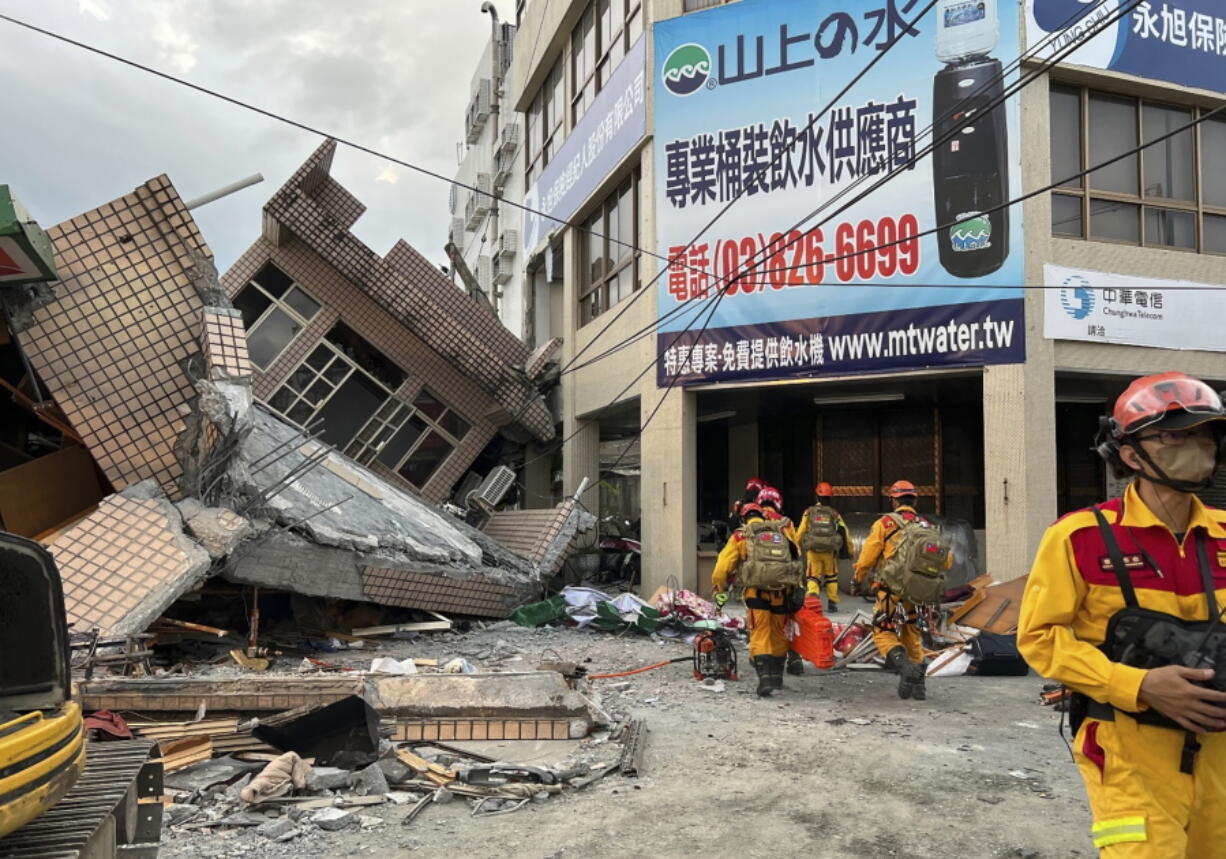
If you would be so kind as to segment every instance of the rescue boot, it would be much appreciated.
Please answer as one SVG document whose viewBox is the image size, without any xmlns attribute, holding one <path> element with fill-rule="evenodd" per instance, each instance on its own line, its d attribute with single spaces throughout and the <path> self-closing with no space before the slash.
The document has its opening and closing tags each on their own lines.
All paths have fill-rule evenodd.
<svg viewBox="0 0 1226 859">
<path fill-rule="evenodd" d="M 905 647 L 897 646 L 890 650 L 886 657 L 886 668 L 896 672 L 899 677 L 897 690 L 900 699 L 908 699 L 912 697 L 914 687 L 913 674 L 911 667 L 913 665 L 907 657 Z"/>
<path fill-rule="evenodd" d="M 756 694 L 760 697 L 769 697 L 773 692 L 775 688 L 772 682 L 770 662 L 772 657 L 768 655 L 760 655 L 752 658 L 751 662 L 758 676 L 758 684 L 756 690 Z"/>
<path fill-rule="evenodd" d="M 827 600 L 827 609 L 828 613 L 836 613 L 839 609 L 839 602 L 834 600 Z"/>
<path fill-rule="evenodd" d="M 770 674 L 770 681 L 772 690 L 776 691 L 780 691 L 784 689 L 783 678 L 785 667 L 786 657 L 777 657 L 769 656 Z"/>
<path fill-rule="evenodd" d="M 926 700 L 926 672 L 928 667 L 926 662 L 911 663 L 915 670 L 914 677 L 912 684 L 912 697 L 916 700 Z"/>
<path fill-rule="evenodd" d="M 803 659 L 796 651 L 789 650 L 786 657 L 786 673 L 796 676 L 804 675 Z"/>
</svg>

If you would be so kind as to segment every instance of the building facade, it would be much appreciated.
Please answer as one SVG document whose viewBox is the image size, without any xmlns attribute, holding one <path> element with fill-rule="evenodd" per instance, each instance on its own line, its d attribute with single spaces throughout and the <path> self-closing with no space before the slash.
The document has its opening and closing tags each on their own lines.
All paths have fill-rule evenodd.
<svg viewBox="0 0 1226 859">
<path fill-rule="evenodd" d="M 1226 378 L 1225 341 L 1199 320 L 1219 319 L 1226 306 L 1226 171 L 1226 121 L 1204 115 L 1219 103 L 1226 74 L 1226 18 L 1197 0 L 1181 0 L 1121 15 L 1118 3 L 1060 4 L 1021 0 L 982 4 L 940 3 L 928 21 L 901 15 L 895 3 L 865 2 L 846 10 L 772 0 L 702 3 L 685 0 L 534 0 L 522 5 L 509 87 L 525 122 L 525 202 L 544 215 L 525 215 L 523 267 L 561 271 L 560 320 L 565 341 L 563 386 L 564 491 L 601 473 L 600 446 L 640 425 L 643 584 L 649 591 L 672 576 L 699 586 L 701 525 L 724 518 L 748 477 L 758 475 L 779 486 L 793 515 L 809 503 L 817 480 L 834 483 L 842 511 L 869 515 L 883 508 L 882 489 L 902 477 L 920 486 L 922 509 L 968 521 L 978 536 L 981 569 L 1000 580 L 1025 574 L 1043 530 L 1057 516 L 1115 489 L 1090 449 L 1098 419 L 1132 375 L 1180 369 L 1220 385 Z M 840 88 L 878 56 L 872 72 L 845 93 Z"/>
<path fill-rule="evenodd" d="M 324 142 L 265 206 L 263 233 L 221 279 L 234 306 L 241 312 L 253 367 L 253 394 L 275 411 L 382 476 L 432 502 L 443 502 L 497 436 L 519 445 L 553 439 L 554 420 L 531 374 L 544 368 L 533 364 L 528 348 L 505 328 L 484 302 L 467 295 L 403 240 L 381 258 L 348 231 L 365 208 L 329 175 L 336 143 Z"/>
</svg>

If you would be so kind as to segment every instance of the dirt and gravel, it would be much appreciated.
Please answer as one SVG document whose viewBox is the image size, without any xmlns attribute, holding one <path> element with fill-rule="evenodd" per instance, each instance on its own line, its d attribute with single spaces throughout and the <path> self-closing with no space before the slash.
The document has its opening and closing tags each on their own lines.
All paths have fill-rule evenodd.
<svg viewBox="0 0 1226 859">
<path fill-rule="evenodd" d="M 468 800 L 429 805 L 410 826 L 401 825 L 410 805 L 359 808 L 369 828 L 324 833 L 307 826 L 305 834 L 285 843 L 271 842 L 251 828 L 208 832 L 165 831 L 161 855 L 170 859 L 277 859 L 284 857 L 398 857 L 403 855 L 484 857 L 691 856 L 775 856 L 1012 859 L 1095 855 L 1088 836 L 1089 819 L 1077 772 L 1057 731 L 1058 714 L 1039 704 L 1040 678 L 930 678 L 928 702 L 902 701 L 896 695 L 893 674 L 860 670 L 786 678 L 787 691 L 766 700 L 757 699 L 742 646 L 743 679 L 718 692 L 700 688 L 684 662 L 619 680 L 592 681 L 600 705 L 615 720 L 631 715 L 647 719 L 646 771 L 634 780 L 613 774 L 589 787 L 496 816 L 474 818 Z M 337 663 L 368 664 L 371 656 L 465 658 L 487 670 L 523 670 L 546 658 L 581 662 L 593 673 L 620 671 L 686 654 L 689 648 L 679 642 L 567 629 L 528 630 L 500 623 L 492 628 L 383 643 L 379 650 L 332 655 Z M 594 764 L 615 761 L 620 748 L 599 730 L 585 742 L 491 743 L 472 747 L 499 758 L 547 765 L 575 759 Z"/>
</svg>

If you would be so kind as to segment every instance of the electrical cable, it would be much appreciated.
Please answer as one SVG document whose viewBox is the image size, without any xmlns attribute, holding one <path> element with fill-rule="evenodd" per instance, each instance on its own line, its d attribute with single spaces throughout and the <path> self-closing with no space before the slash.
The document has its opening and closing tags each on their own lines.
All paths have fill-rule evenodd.
<svg viewBox="0 0 1226 859">
<path fill-rule="evenodd" d="M 836 105 L 838 101 L 868 74 L 936 4 L 939 0 L 929 0 L 928 4 L 910 21 L 906 23 L 886 46 L 882 49 L 841 89 L 826 104 L 817 114 L 813 116 L 803 130 L 764 167 L 763 171 L 769 171 L 785 154 L 789 153 L 799 140 Z M 667 272 L 675 260 L 653 252 L 651 256 L 668 263 L 648 283 L 641 286 L 612 319 L 607 321 L 591 340 L 561 367 L 563 373 L 601 338 L 630 308 L 644 294 Z M 687 250 L 713 226 L 747 191 L 743 184 L 735 196 L 725 204 L 685 246 Z"/>
<path fill-rule="evenodd" d="M 1046 193 L 1112 164 L 1135 155 L 1149 147 L 1176 136 L 1225 111 L 1226 107 L 1224 103 L 1185 124 L 1061 180 L 1054 182 L 985 210 L 982 214 L 991 214 Z M 957 225 L 960 221 L 953 221 L 906 238 L 869 249 L 873 252 L 908 241 L 914 241 Z M 1060 286 L 1016 284 L 995 284 L 974 287 L 978 289 L 1004 289 L 1043 290 L 1064 288 Z M 677 371 L 672 377 L 659 401 L 636 435 L 640 437 L 665 400 L 681 374 Z M 621 398 L 640 378 L 657 365 L 657 357 L 621 392 L 604 408 L 596 412 L 597 416 L 618 403 Z M 943 284 L 858 284 L 853 286 L 865 286 L 903 288 L 950 288 Z M 1162 287 L 1170 291 L 1209 291 L 1221 289 L 1213 286 L 1175 285 Z M 714 296 L 715 300 L 697 339 L 704 333 L 715 308 L 727 292 L 727 286 Z M 823 260 L 828 263 L 861 255 L 864 251 L 857 252 Z M 807 266 L 783 266 L 773 271 L 793 270 Z M 690 332 L 688 324 L 673 341 L 673 346 L 681 336 Z M 625 454 L 624 450 L 622 456 L 609 468 L 615 468 Z M 728 287 L 742 275 L 739 274 L 728 282 Z M 564 439 L 563 443 L 574 437 L 578 430 Z M 703 313 L 706 309 L 699 309 L 696 315 Z"/>
<path fill-rule="evenodd" d="M 998 107 L 1009 97 L 1016 94 L 1022 88 L 1032 82 L 1049 68 L 1059 62 L 1067 55 L 1081 46 L 1081 44 L 1097 35 L 1104 29 L 1114 23 L 1116 19 L 1106 19 L 1098 24 L 1097 29 L 1093 28 L 1085 33 L 1081 38 L 1071 42 L 1059 53 L 1040 65 L 1040 69 L 1032 74 L 1011 91 L 1007 91 L 989 107 L 984 110 L 985 115 Z M 1202 116 L 1182 128 L 1178 128 L 1168 134 L 1142 144 L 1130 152 L 1126 152 L 1111 159 L 1081 172 L 1078 176 L 1087 174 L 1131 155 L 1166 138 L 1174 135 L 1212 116 L 1211 113 Z M 730 279 L 726 279 L 724 286 L 717 290 L 715 295 L 703 300 L 708 301 L 715 299 L 698 336 L 700 338 L 705 331 L 716 308 L 731 287 L 748 272 L 749 266 Z M 1076 177 L 1069 177 L 1061 182 L 1051 184 L 1014 200 L 1007 201 L 982 214 L 999 211 L 1042 193 L 1045 193 L 1062 184 L 1066 184 Z M 634 384 L 658 363 L 658 356 L 642 371 L 605 406 L 596 412 L 596 418 L 618 403 Z M 641 426 L 636 436 L 641 437 L 650 421 L 658 412 L 668 394 L 672 389 L 680 375 L 680 371 L 673 374 L 667 387 L 648 419 Z M 887 244 L 893 246 L 904 242 L 917 240 L 924 235 L 932 234 L 955 226 L 962 221 L 955 221 L 937 227 L 922 234 Z M 852 205 L 897 176 L 902 170 L 896 170 L 847 205 Z M 688 334 L 693 323 L 706 309 L 700 308 L 695 311 L 695 319 L 686 325 L 673 339 L 668 348 L 672 347 L 684 336 Z M 940 145 L 960 133 L 961 128 L 953 128 L 939 140 L 933 142 L 923 154 L 927 154 Z M 888 245 L 881 245 L 847 254 L 840 258 L 847 258 L 861 255 L 869 252 L 876 253 Z M 995 285 L 995 288 L 1021 289 L 1030 288 L 1046 288 L 1044 287 L 1027 287 L 1023 285 Z M 872 284 L 872 286 L 899 286 L 905 288 L 913 288 L 922 285 L 912 284 Z M 581 427 L 563 439 L 563 444 L 582 431 Z M 793 230 L 807 222 L 814 215 L 810 213 L 795 226 Z M 927 284 L 921 286 L 933 288 L 950 288 L 945 284 Z M 1128 0 L 1133 9 L 1142 0 Z M 1120 16 L 1127 14 L 1129 7 L 1121 7 Z M 536 461 L 540 457 L 525 461 L 525 465 Z M 625 450 L 613 467 L 625 456 Z M 779 252 L 771 248 L 772 254 Z M 791 269 L 804 267 L 786 267 Z M 792 231 L 788 230 L 785 235 Z"/>
<path fill-rule="evenodd" d="M 1041 61 L 1039 70 L 1019 82 L 983 110 L 984 115 L 989 113 L 1089 40 L 1116 22 L 1139 4 L 1142 0 L 1126 0 L 1131 6 L 1121 7 L 1115 15 L 1097 23 L 1078 41 L 1072 42 L 1048 60 Z M 594 358 L 576 367 L 563 368 L 562 373 L 588 366 L 631 345 L 649 334 L 670 318 L 693 309 L 692 304 L 686 302 L 654 320 Z M 816 227 L 818 228 L 864 198 L 901 173 L 913 168 L 914 164 L 959 133 L 961 129 L 952 129 L 941 139 L 935 141 L 909 161 L 906 166 L 894 170 L 866 192 L 862 193 Z M 1063 30 L 1056 30 L 1035 46 L 1009 63 L 1008 69 L 984 82 L 968 99 L 989 90 L 1038 53 L 1044 51 Z M 867 174 L 861 176 L 782 235 L 789 235 L 825 209 L 870 178 Z M 778 249 L 769 244 L 746 261 L 744 269 L 755 269 L 771 256 L 781 254 L 799 239 L 789 239 Z M 888 245 L 875 245 L 852 253 L 823 261 L 834 262 L 876 252 Z M 1066 27 L 1091 10 L 1082 8 L 1064 22 Z M 777 268 L 755 271 L 756 275 L 808 267 L 795 266 L 788 268 Z M 935 118 L 933 123 L 918 135 L 917 140 L 923 139 L 938 124 Z M 950 288 L 945 285 L 937 284 L 923 285 L 907 284 L 905 286 L 928 286 L 934 288 Z M 959 108 L 955 106 L 941 118 L 948 119 Z M 900 284 L 856 284 L 876 286 L 904 286 Z M 764 257 L 763 261 L 753 262 L 760 252 Z M 957 224 L 949 224 L 941 229 L 946 229 Z M 895 241 L 890 246 L 904 243 Z M 707 296 L 705 302 L 715 296 Z M 980 289 L 989 287 L 975 285 Z"/>
</svg>

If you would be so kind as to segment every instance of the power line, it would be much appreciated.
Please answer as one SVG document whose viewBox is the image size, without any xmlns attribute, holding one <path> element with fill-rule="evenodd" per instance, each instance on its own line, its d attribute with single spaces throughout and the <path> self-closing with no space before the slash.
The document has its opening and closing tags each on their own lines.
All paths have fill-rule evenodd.
<svg viewBox="0 0 1226 859">
<path fill-rule="evenodd" d="M 1042 62 L 1037 70 L 1029 74 L 988 104 L 980 113 L 985 115 L 998 108 L 1007 100 L 1089 40 L 1130 12 L 1142 0 L 1125 0 L 1132 5 L 1121 7 L 1114 16 L 1095 23 L 1079 41 L 1072 42 L 1051 58 Z M 870 188 L 861 193 L 815 227 L 819 228 L 874 192 L 887 182 L 913 168 L 916 163 L 959 134 L 961 129 L 955 128 L 945 133 L 940 139 L 935 140 L 901 167 L 895 168 Z M 597 357 L 567 370 L 577 370 L 590 365 L 636 342 L 659 328 L 660 324 L 675 316 L 695 309 L 688 303 L 683 303 L 624 339 Z M 777 248 L 769 243 L 760 252 L 756 252 L 743 266 L 744 271 L 753 270 L 755 276 L 773 271 L 793 270 L 807 266 L 766 269 L 757 268 L 771 257 L 782 253 L 794 244 L 798 239 L 789 239 Z M 867 179 L 864 175 L 789 228 L 782 232 L 784 236 L 790 235 Z M 902 244 L 912 238 L 870 247 L 823 261 L 833 262 L 879 252 L 882 248 Z M 900 288 L 923 287 L 934 288 L 955 288 L 944 284 L 915 284 L 877 283 L 873 284 L 853 284 L 857 286 Z M 724 275 L 724 284 L 715 295 L 706 297 L 703 301 L 710 301 L 731 287 L 740 277 L 730 280 Z M 980 90 L 989 89 L 1006 76 L 1002 74 L 986 82 Z M 1024 52 L 1010 67 L 1019 66 L 1026 57 Z M 956 225 L 959 221 L 936 228 L 947 229 Z M 994 287 L 975 285 L 966 288 L 983 289 Z M 1060 31 L 1055 31 L 1044 42 L 1053 39 Z M 1043 50 L 1045 46 L 1041 42 L 1033 51 Z M 994 288 L 1027 288 L 1023 285 Z M 763 258 L 759 263 L 753 261 L 760 253 Z M 1088 13 L 1083 10 L 1073 17 L 1079 17 Z M 928 235 L 935 231 L 930 230 L 917 237 Z M 682 332 L 688 331 L 692 321 Z M 696 310 L 695 319 L 702 311 Z M 918 137 L 926 136 L 926 131 Z M 935 120 L 929 130 L 935 126 Z"/>
<path fill-rule="evenodd" d="M 997 211 L 1001 211 L 1019 203 L 1050 191 L 1112 164 L 1137 154 L 1151 146 L 1169 139 L 1194 127 L 1226 109 L 1226 102 L 1211 111 L 1203 113 L 1191 121 L 1162 135 L 1095 165 L 1088 167 L 1074 175 L 1052 183 L 986 210 L 981 214 L 990 214 Z M 668 384 L 652 412 L 636 433 L 636 437 L 640 437 L 659 410 L 681 374 L 679 370 L 672 374 Z M 714 301 L 696 341 L 700 339 L 720 302 L 727 293 L 729 287 L 743 276 L 744 271 L 731 278 L 723 289 L 718 290 Z M 598 416 L 611 407 L 647 372 L 658 364 L 658 355 L 635 379 L 606 406 L 597 412 Z M 949 289 L 948 285 L 938 284 L 858 284 L 855 286 L 893 286 L 905 288 L 920 286 L 931 288 L 942 288 Z M 901 241 L 909 241 L 953 227 L 962 222 L 960 220 L 947 223 Z M 1063 288 L 1044 285 L 1029 286 L 1021 285 L 995 285 L 991 287 L 974 287 L 979 288 L 1016 289 L 1040 289 Z M 1178 286 L 1163 288 L 1173 291 L 1218 289 L 1210 286 Z M 692 321 L 674 339 L 670 346 L 675 345 L 681 337 L 689 332 Z M 896 174 L 892 174 L 860 197 L 865 196 Z M 862 251 L 840 257 L 844 259 L 860 255 Z M 776 270 L 792 270 L 803 266 L 782 267 Z M 1067 53 L 1051 60 L 1052 64 L 1060 61 Z M 1080 44 L 1074 41 L 1069 50 L 1075 50 Z M 797 226 L 801 225 L 812 217 L 810 213 Z M 1021 86 L 1027 85 L 1035 79 L 1034 75 Z M 1099 30 L 1087 35 L 1085 39 L 1092 38 Z M 1134 6 L 1139 4 L 1140 0 L 1131 0 Z M 959 129 L 954 129 L 949 136 L 958 133 Z M 700 308 L 695 315 L 701 315 L 704 311 Z M 885 245 L 871 249 L 876 252 Z M 941 141 L 936 141 L 933 146 L 940 145 Z M 893 242 L 889 245 L 896 245 L 902 242 Z M 986 110 L 996 109 L 998 105 Z M 574 435 L 572 433 L 563 443 Z M 1126 9 L 1122 14 L 1128 14 Z M 837 261 L 836 259 L 823 262 Z"/>
<path fill-rule="evenodd" d="M 837 93 L 827 103 L 809 122 L 802 131 L 763 168 L 763 172 L 769 171 L 779 160 L 795 146 L 797 141 L 830 111 L 838 101 L 868 74 L 936 4 L 939 0 L 929 0 L 928 4 L 892 38 L 890 42 L 882 49 Z M 675 258 L 661 256 L 657 253 L 651 253 L 653 257 L 664 260 L 668 265 L 660 270 L 649 282 L 641 287 L 612 319 L 607 321 L 594 337 L 560 369 L 563 373 L 602 337 L 630 308 L 653 285 L 671 268 Z M 687 250 L 713 226 L 746 192 L 748 186 L 743 184 L 735 196 L 724 205 L 699 231 L 685 246 Z"/>
<path fill-rule="evenodd" d="M 937 118 L 916 136 L 916 140 L 922 140 L 930 134 L 939 122 L 951 118 L 960 109 L 960 105 L 989 91 L 1015 71 L 1021 67 L 1022 63 L 1043 51 L 1055 41 L 1066 27 L 1070 26 L 1090 12 L 1089 8 L 1084 7 L 1075 11 L 1061 25 L 1028 51 L 1024 51 L 997 75 L 986 80 L 970 93 L 958 104 L 950 108 L 948 112 Z M 688 303 L 681 303 L 676 307 L 655 319 L 598 355 L 578 365 L 573 365 L 573 360 L 561 369 L 562 374 L 582 369 L 608 357 L 629 346 L 656 330 L 665 322 L 692 309 Z M 788 241 L 779 250 L 768 246 L 753 254 L 745 264 L 746 269 L 754 268 L 759 264 L 752 261 L 761 253 L 764 260 L 786 249 L 793 243 Z M 847 187 L 839 191 L 832 200 L 828 201 L 825 205 L 833 204 L 871 178 L 868 174 L 863 174 Z M 914 162 L 930 153 L 934 147 L 956 135 L 956 132 L 949 132 L 946 137 L 912 159 L 907 169 L 913 166 Z M 1078 46 L 1075 42 L 1072 48 L 1050 61 L 1045 61 L 1046 67 L 1053 65 Z M 877 252 L 877 246 L 852 253 L 852 256 Z M 818 212 L 813 212 L 791 229 L 795 230 Z M 1103 30 L 1101 28 L 1087 33 L 1083 41 L 1087 40 Z M 883 182 L 903 171 L 899 168 L 883 179 Z M 1032 75 L 1030 79 L 1022 83 L 1014 92 L 1018 91 L 1037 75 Z M 999 104 L 1009 97 L 1010 93 L 1006 93 L 995 103 Z M 1108 21 L 1107 25 L 1119 20 L 1120 14 Z M 631 305 L 640 296 L 636 295 L 630 300 Z M 862 199 L 866 194 L 856 198 L 852 204 Z M 692 271 L 695 267 L 687 265 L 686 268 Z M 1140 0 L 1127 0 L 1135 4 Z M 621 314 L 608 324 L 613 324 Z M 989 105 L 988 112 L 993 108 Z M 1126 9 L 1121 15 L 1127 13 Z"/>
</svg>

